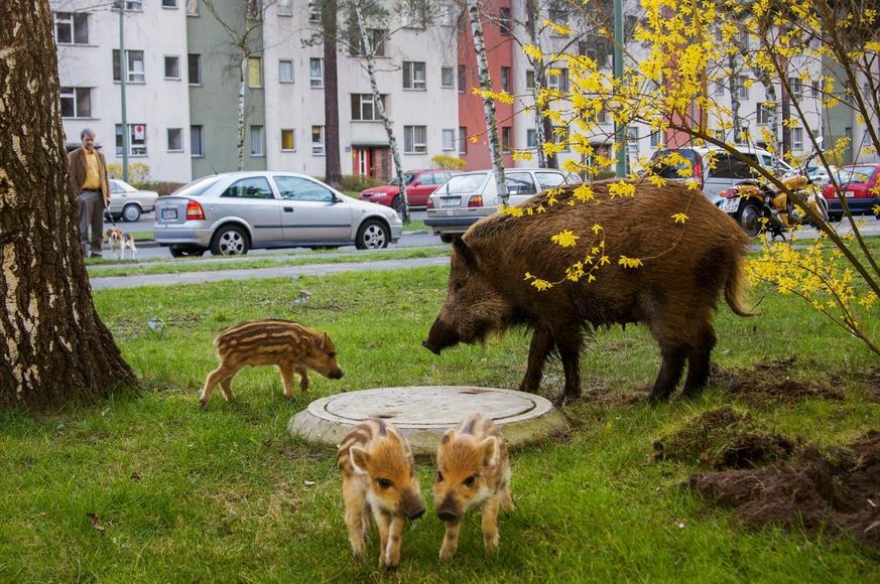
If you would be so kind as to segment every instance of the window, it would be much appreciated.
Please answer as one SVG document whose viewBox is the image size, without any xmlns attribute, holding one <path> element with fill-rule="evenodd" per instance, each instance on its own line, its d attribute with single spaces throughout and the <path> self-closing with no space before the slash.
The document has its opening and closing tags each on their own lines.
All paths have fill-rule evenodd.
<svg viewBox="0 0 880 584">
<path fill-rule="evenodd" d="M 820 96 L 820 85 L 819 81 L 813 80 L 811 83 L 811 97 L 814 98 L 819 98 Z"/>
<path fill-rule="evenodd" d="M 88 31 L 88 15 L 85 13 L 74 13 L 60 12 L 54 14 L 54 28 L 56 44 L 88 44 L 89 40 Z"/>
<path fill-rule="evenodd" d="M 770 114 L 773 108 L 763 103 L 759 103 L 757 106 L 756 115 L 756 119 L 758 124 L 768 124 L 770 121 Z"/>
<path fill-rule="evenodd" d="M 509 7 L 501 7 L 499 10 L 499 26 L 500 34 L 505 35 L 511 35 L 511 12 Z"/>
<path fill-rule="evenodd" d="M 532 149 L 537 148 L 537 129 L 527 129 L 527 137 L 526 144 L 527 148 Z"/>
<path fill-rule="evenodd" d="M 743 75 L 736 76 L 736 86 L 738 98 L 742 100 L 749 99 L 748 77 Z"/>
<path fill-rule="evenodd" d="M 505 173 L 505 178 L 509 190 L 509 194 L 514 195 L 530 195 L 537 194 L 538 190 L 535 184 L 535 182 L 531 173 L 522 171 L 510 171 Z"/>
<path fill-rule="evenodd" d="M 802 151 L 804 146 L 803 141 L 803 128 L 792 128 L 791 134 L 792 144 L 792 149 L 796 151 Z"/>
<path fill-rule="evenodd" d="M 281 129 L 281 151 L 295 151 L 295 134 L 293 129 Z"/>
<path fill-rule="evenodd" d="M 634 156 L 638 155 L 639 149 L 638 141 L 639 137 L 639 127 L 629 126 L 626 129 L 627 150 L 629 154 Z"/>
<path fill-rule="evenodd" d="M 442 150 L 447 151 L 451 151 L 455 149 L 455 129 L 442 129 Z"/>
<path fill-rule="evenodd" d="M 501 84 L 501 89 L 506 92 L 510 93 L 511 89 L 510 90 L 511 72 L 511 68 L 509 67 L 502 66 L 500 70 Z"/>
<path fill-rule="evenodd" d="M 548 11 L 548 19 L 556 25 L 560 27 L 567 27 L 568 23 L 568 10 L 560 3 L 557 5 L 551 6 Z M 551 30 L 551 35 L 556 36 L 564 36 L 555 28 Z"/>
<path fill-rule="evenodd" d="M 183 152 L 183 136 L 181 128 L 167 128 L 167 147 L 169 152 Z"/>
<path fill-rule="evenodd" d="M 527 89 L 534 90 L 535 88 L 535 74 L 534 70 L 526 70 L 526 85 Z"/>
<path fill-rule="evenodd" d="M 466 88 L 466 65 L 458 65 L 458 88 L 460 93 L 464 93 Z"/>
<path fill-rule="evenodd" d="M 191 133 L 191 157 L 200 157 L 204 156 L 204 145 L 203 126 L 199 125 L 194 125 L 190 127 Z"/>
<path fill-rule="evenodd" d="M 77 87 L 63 87 L 60 89 L 61 111 L 62 118 L 91 118 L 91 88 Z"/>
<path fill-rule="evenodd" d="M 441 87 L 445 88 L 449 88 L 454 87 L 454 71 L 452 67 L 441 67 Z"/>
<path fill-rule="evenodd" d="M 143 4 L 142 0 L 124 0 L 124 11 L 135 11 L 139 12 L 143 10 Z M 115 0 L 113 4 L 113 10 L 119 10 L 122 3 L 120 0 Z"/>
<path fill-rule="evenodd" d="M 798 99 L 803 99 L 803 85 L 802 80 L 798 77 L 790 77 L 788 80 L 790 94 L 793 98 Z"/>
<path fill-rule="evenodd" d="M 458 152 L 462 154 L 467 154 L 467 127 L 459 127 L 458 148 Z"/>
<path fill-rule="evenodd" d="M 279 60 L 279 68 L 278 72 L 279 78 L 279 83 L 293 83 L 294 79 L 293 62 L 290 60 Z"/>
<path fill-rule="evenodd" d="M 427 126 L 404 126 L 404 152 L 410 154 L 422 154 L 427 153 Z"/>
<path fill-rule="evenodd" d="M 201 85 L 201 71 L 200 54 L 188 54 L 188 81 L 190 85 Z"/>
<path fill-rule="evenodd" d="M 147 156 L 147 136 L 146 125 L 142 124 L 128 124 L 128 129 L 127 136 L 129 149 L 128 154 L 131 156 Z M 123 154 L 123 128 L 122 124 L 115 124 L 116 146 L 116 155 L 121 157 Z"/>
<path fill-rule="evenodd" d="M 161 6 L 164 8 L 174 8 L 174 9 L 178 8 L 178 0 L 162 0 Z"/>
<path fill-rule="evenodd" d="M 547 82 L 550 89 L 556 89 L 563 92 L 569 91 L 569 72 L 567 68 L 563 68 L 561 69 L 553 69 L 554 72 L 549 74 Z"/>
<path fill-rule="evenodd" d="M 314 23 L 321 21 L 321 11 L 319 6 L 317 0 L 309 0 L 308 4 L 308 8 L 309 22 Z"/>
<path fill-rule="evenodd" d="M 199 12 L 198 7 L 199 7 L 198 0 L 186 0 L 186 12 L 187 16 L 198 16 Z"/>
<path fill-rule="evenodd" d="M 562 151 L 565 152 L 570 152 L 569 141 L 569 128 L 566 126 L 553 126 L 552 139 L 553 143 L 563 146 Z"/>
<path fill-rule="evenodd" d="M 253 88 L 261 88 L 263 84 L 262 81 L 262 71 L 261 69 L 262 61 L 260 57 L 248 57 L 248 87 Z"/>
<path fill-rule="evenodd" d="M 509 153 L 512 149 L 512 127 L 508 126 L 503 126 L 501 129 L 501 144 L 502 152 Z"/>
<path fill-rule="evenodd" d="M 277 5 L 277 14 L 280 16 L 292 16 L 292 0 L 278 0 Z M 310 9 L 311 7 L 311 1 L 310 3 Z"/>
<path fill-rule="evenodd" d="M 263 126 L 254 125 L 250 127 L 250 152 L 251 156 L 259 157 L 264 155 L 264 130 Z"/>
<path fill-rule="evenodd" d="M 377 121 L 381 119 L 376 106 L 373 94 L 351 94 L 351 119 L 354 121 Z M 380 95 L 383 107 L 384 108 L 386 96 Z"/>
<path fill-rule="evenodd" d="M 653 131 L 650 135 L 650 147 L 653 149 L 657 149 L 660 145 L 661 133 L 657 131 Z"/>
<path fill-rule="evenodd" d="M 232 184 L 221 194 L 221 198 L 236 198 L 259 199 L 274 199 L 274 195 L 267 178 L 261 176 L 240 179 Z"/>
<path fill-rule="evenodd" d="M 714 92 L 715 96 L 722 96 L 724 95 L 724 91 L 725 89 L 723 83 L 717 80 L 714 84 Z"/>
<path fill-rule="evenodd" d="M 125 51 L 126 57 L 126 81 L 132 83 L 145 83 L 144 58 L 144 52 L 140 50 Z M 113 69 L 114 81 L 121 81 L 121 73 L 118 49 L 113 49 Z"/>
<path fill-rule="evenodd" d="M 426 90 L 426 66 L 425 62 L 403 61 L 403 89 Z"/>
<path fill-rule="evenodd" d="M 312 153 L 316 155 L 325 155 L 325 130 L 324 126 L 312 126 L 311 131 Z"/>
<path fill-rule="evenodd" d="M 275 176 L 274 181 L 282 199 L 286 200 L 320 202 L 328 203 L 335 201 L 335 196 L 332 191 L 323 185 L 308 178 L 292 176 Z"/>
<path fill-rule="evenodd" d="M 317 58 L 310 58 L 310 86 L 316 88 L 322 88 L 324 85 L 324 78 L 323 59 Z"/>
<path fill-rule="evenodd" d="M 164 60 L 165 78 L 169 79 L 180 80 L 180 71 L 179 56 L 165 56 Z"/>
</svg>

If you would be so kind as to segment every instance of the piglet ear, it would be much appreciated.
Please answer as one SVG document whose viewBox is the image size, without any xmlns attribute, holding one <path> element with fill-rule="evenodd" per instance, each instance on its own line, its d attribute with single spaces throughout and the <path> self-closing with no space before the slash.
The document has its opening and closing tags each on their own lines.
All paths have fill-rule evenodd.
<svg viewBox="0 0 880 584">
<path fill-rule="evenodd" d="M 498 462 L 498 447 L 496 437 L 491 436 L 480 442 L 479 447 L 483 454 L 483 466 L 495 466 Z"/>
<path fill-rule="evenodd" d="M 477 271 L 479 264 L 477 256 L 473 249 L 466 244 L 461 237 L 458 237 L 453 239 L 453 247 L 461 256 L 470 272 Z"/>
<path fill-rule="evenodd" d="M 451 441 L 455 435 L 456 431 L 454 428 L 446 431 L 443 436 L 441 440 L 441 445 L 445 445 L 451 442 Z"/>
<path fill-rule="evenodd" d="M 356 446 L 352 446 L 349 450 L 350 457 L 353 468 L 359 474 L 367 474 L 367 470 L 370 460 L 370 454 L 363 448 Z"/>
</svg>

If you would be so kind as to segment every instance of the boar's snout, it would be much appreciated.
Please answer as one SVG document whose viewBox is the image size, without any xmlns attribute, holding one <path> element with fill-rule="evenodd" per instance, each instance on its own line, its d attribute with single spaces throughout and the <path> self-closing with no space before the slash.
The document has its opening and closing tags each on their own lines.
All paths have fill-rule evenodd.
<svg viewBox="0 0 880 584">
<path fill-rule="evenodd" d="M 443 521 L 453 521 L 459 519 L 460 514 L 453 498 L 451 497 L 446 497 L 440 506 L 437 510 L 438 518 Z"/>
<path fill-rule="evenodd" d="M 457 333 L 450 327 L 444 324 L 439 317 L 433 324 L 429 332 L 428 338 L 421 344 L 426 348 L 439 356 L 442 349 L 456 344 L 460 341 Z"/>
<path fill-rule="evenodd" d="M 343 371 L 341 369 L 337 368 L 331 370 L 328 376 L 331 379 L 341 379 L 344 375 Z"/>
<path fill-rule="evenodd" d="M 420 497 L 413 493 L 407 493 L 404 499 L 403 510 L 408 519 L 413 520 L 419 519 L 424 514 L 425 510 L 424 506 Z"/>
</svg>

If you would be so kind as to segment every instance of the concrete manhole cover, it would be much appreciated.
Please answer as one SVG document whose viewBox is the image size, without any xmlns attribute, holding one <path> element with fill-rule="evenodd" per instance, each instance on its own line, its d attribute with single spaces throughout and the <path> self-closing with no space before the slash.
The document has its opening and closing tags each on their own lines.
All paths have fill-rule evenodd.
<svg viewBox="0 0 880 584">
<path fill-rule="evenodd" d="M 435 454 L 441 436 L 446 430 L 455 426 L 468 415 L 478 412 L 494 420 L 511 447 L 542 439 L 567 429 L 565 418 L 547 399 L 536 395 L 504 389 L 466 386 L 425 386 L 370 389 L 334 395 L 316 400 L 292 418 L 288 426 L 292 435 L 335 448 L 347 432 L 358 423 L 374 416 L 389 420 L 408 438 L 415 454 Z"/>
</svg>

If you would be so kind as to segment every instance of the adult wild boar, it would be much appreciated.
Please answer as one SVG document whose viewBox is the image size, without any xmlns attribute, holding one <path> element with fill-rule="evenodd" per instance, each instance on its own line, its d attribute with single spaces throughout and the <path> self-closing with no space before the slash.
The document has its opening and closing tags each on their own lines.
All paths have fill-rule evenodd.
<svg viewBox="0 0 880 584">
<path fill-rule="evenodd" d="M 593 199 L 583 202 L 584 187 L 572 186 L 536 196 L 522 205 L 524 217 L 496 214 L 474 224 L 454 245 L 446 299 L 423 345 L 437 354 L 448 346 L 485 340 L 489 334 L 520 326 L 533 330 L 526 372 L 520 386 L 521 391 L 537 392 L 544 363 L 552 352 L 561 358 L 565 375 L 563 400 L 580 396 L 579 356 L 584 342 L 584 328 L 645 322 L 661 349 L 662 363 L 649 400 L 666 401 L 678 383 L 687 360 L 688 371 L 682 394 L 691 396 L 699 394 L 709 378 L 710 354 L 717 340 L 711 321 L 721 293 L 735 314 L 749 316 L 739 301 L 744 285 L 742 261 L 749 240 L 731 218 L 711 204 L 703 194 L 674 182 L 662 187 L 637 183 L 635 196 L 614 196 L 612 180 L 592 183 Z M 582 261 L 583 271 L 592 273 L 566 280 L 567 270 Z M 554 284 L 540 292 L 526 273 Z M 568 229 L 578 238 L 566 237 L 565 246 L 550 238 Z M 593 264 L 583 260 L 591 255 Z M 559 201 L 550 205 L 550 196 Z"/>
</svg>

